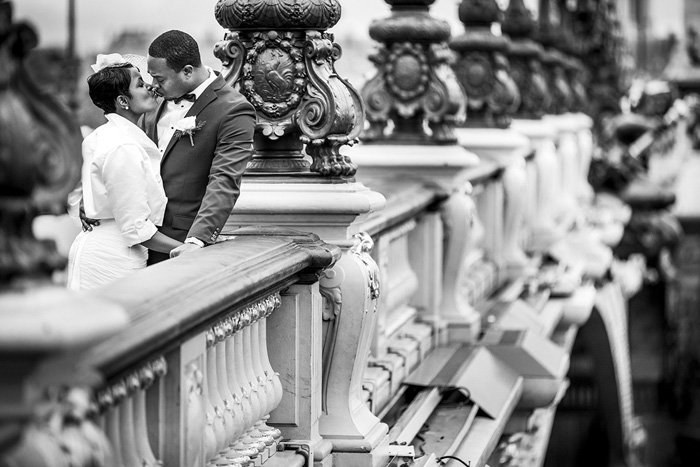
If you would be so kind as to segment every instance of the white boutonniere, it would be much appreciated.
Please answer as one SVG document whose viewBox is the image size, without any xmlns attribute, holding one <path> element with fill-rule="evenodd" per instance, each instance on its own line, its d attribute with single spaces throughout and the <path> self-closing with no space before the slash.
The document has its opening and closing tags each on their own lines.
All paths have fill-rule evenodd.
<svg viewBox="0 0 700 467">
<path fill-rule="evenodd" d="M 191 116 L 182 119 L 178 121 L 175 125 L 176 132 L 175 130 L 174 136 L 178 139 L 184 135 L 188 135 L 192 146 L 194 146 L 194 142 L 193 137 L 194 133 L 203 127 L 206 122 L 205 121 L 197 122 L 195 116 Z"/>
</svg>

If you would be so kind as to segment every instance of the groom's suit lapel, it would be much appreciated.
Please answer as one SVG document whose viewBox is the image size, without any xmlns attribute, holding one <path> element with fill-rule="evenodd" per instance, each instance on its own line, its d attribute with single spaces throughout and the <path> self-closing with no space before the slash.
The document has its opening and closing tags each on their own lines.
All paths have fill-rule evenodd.
<svg viewBox="0 0 700 467">
<path fill-rule="evenodd" d="M 158 146 L 158 139 L 157 126 L 163 112 L 167 105 L 167 101 L 162 100 L 156 112 L 153 124 L 147 127 L 149 129 L 148 134 L 151 140 L 155 142 Z"/>
<path fill-rule="evenodd" d="M 185 117 L 196 116 L 208 105 L 217 98 L 216 90 L 220 89 L 221 87 L 218 82 L 219 80 L 223 81 L 220 77 L 211 84 L 211 85 L 207 87 L 200 97 L 195 101 L 187 113 Z M 174 145 L 179 140 L 174 135 L 170 140 L 165 150 L 161 162 L 162 166 Z M 158 120 L 160 116 L 160 109 L 159 113 Z"/>
</svg>

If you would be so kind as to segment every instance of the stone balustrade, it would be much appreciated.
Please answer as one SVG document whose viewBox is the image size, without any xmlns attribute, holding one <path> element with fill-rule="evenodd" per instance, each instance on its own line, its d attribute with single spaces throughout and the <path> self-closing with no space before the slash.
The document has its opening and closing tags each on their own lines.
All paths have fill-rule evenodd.
<svg viewBox="0 0 700 467">
<path fill-rule="evenodd" d="M 580 241 L 588 220 L 578 213 L 593 207 L 586 176 L 592 148 L 591 121 L 572 108 L 550 109 L 545 74 L 559 87 L 564 72 L 578 69 L 557 50 L 545 50 L 532 40 L 522 1 L 511 0 L 503 28 L 513 39 L 491 32 L 503 16 L 496 1 L 464 0 L 457 9 L 466 32 L 451 38 L 447 23 L 429 15 L 433 0 L 389 0 L 391 17 L 372 23 L 371 36 L 380 43 L 375 74 L 359 92 L 334 71 L 342 52 L 329 31 L 342 13 L 338 0 L 220 0 L 214 14 L 228 34 L 215 48 L 227 80 L 250 100 L 258 110 L 254 158 L 224 233 L 232 239 L 141 271 L 81 297 L 66 295 L 61 314 L 71 307 L 115 317 L 109 328 L 94 327 L 68 345 L 47 345 L 47 336 L 36 330 L 33 348 L 8 339 L 19 327 L 3 309 L 0 318 L 0 364 L 9 367 L 16 355 L 31 355 L 39 370 L 21 372 L 0 387 L 25 404 L 23 418 L 0 405 L 0 424 L 26 440 L 0 451 L 0 458 L 32 466 L 31 449 L 45 444 L 77 459 L 72 465 L 90 465 L 82 448 L 88 445 L 110 465 L 260 466 L 377 467 L 399 460 L 413 466 L 458 465 L 452 455 L 474 466 L 499 465 L 499 455 L 508 447 L 533 464 L 542 463 L 558 404 L 568 389 L 569 356 L 578 332 L 591 316 L 597 295 L 591 279 L 602 280 L 612 261 L 598 241 Z M 46 390 L 67 387 L 50 369 L 60 367 L 48 354 L 78 347 L 81 353 L 66 353 L 61 364 L 87 371 L 82 386 L 96 390 L 93 399 L 73 388 L 60 394 L 65 407 L 79 406 L 81 415 L 60 412 L 61 420 L 78 420 L 82 435 L 73 443 L 45 439 L 54 435 L 32 415 L 46 398 L 30 398 L 25 383 L 40 376 Z M 619 331 L 620 298 L 609 291 L 605 318 Z M 274 66 L 282 82 L 274 86 L 259 77 Z M 621 374 L 625 372 L 624 346 L 615 349 Z M 0 304 L 19 302 L 15 293 L 0 293 Z M 624 415 L 631 414 L 629 395 L 623 387 Z"/>
</svg>

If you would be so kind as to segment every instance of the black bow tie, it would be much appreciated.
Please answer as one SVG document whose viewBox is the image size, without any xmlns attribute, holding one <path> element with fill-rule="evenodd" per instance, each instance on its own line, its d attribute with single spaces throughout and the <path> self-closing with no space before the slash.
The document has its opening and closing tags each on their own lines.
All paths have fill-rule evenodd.
<svg viewBox="0 0 700 467">
<path fill-rule="evenodd" d="M 172 101 L 176 104 L 179 104 L 182 100 L 186 100 L 191 102 L 195 102 L 196 98 L 195 94 L 191 93 L 188 93 Z"/>
</svg>

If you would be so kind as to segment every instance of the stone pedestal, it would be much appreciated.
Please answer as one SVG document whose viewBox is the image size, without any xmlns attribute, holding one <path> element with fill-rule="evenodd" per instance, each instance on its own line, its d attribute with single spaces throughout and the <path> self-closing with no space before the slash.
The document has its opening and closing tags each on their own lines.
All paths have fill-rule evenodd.
<svg viewBox="0 0 700 467">
<path fill-rule="evenodd" d="M 382 144 L 356 146 L 351 152 L 352 158 L 359 165 L 358 177 L 369 176 L 387 179 L 404 179 L 419 180 L 447 198 L 440 207 L 440 212 L 443 241 L 443 251 L 438 252 L 438 257 L 426 257 L 421 264 L 413 265 L 416 270 L 434 269 L 433 265 L 442 264 L 442 268 L 435 271 L 442 280 L 438 282 L 440 288 L 437 307 L 422 314 L 419 319 L 433 323 L 437 329 L 446 329 L 448 342 L 474 342 L 480 330 L 480 315 L 470 304 L 460 284 L 468 272 L 470 252 L 474 247 L 472 228 L 476 214 L 474 204 L 470 197 L 471 185 L 468 180 L 469 170 L 479 164 L 479 157 L 458 145 L 414 145 L 410 146 Z"/>
<path fill-rule="evenodd" d="M 564 233 L 558 226 L 556 222 L 556 212 L 557 198 L 561 188 L 561 182 L 559 164 L 556 151 L 555 139 L 557 135 L 556 128 L 549 123 L 542 120 L 515 119 L 512 124 L 512 129 L 528 137 L 535 151 L 534 164 L 536 171 L 536 204 L 533 216 L 527 221 L 531 230 L 532 236 L 531 247 L 533 251 L 544 251 L 555 241 L 561 238 Z"/>
<path fill-rule="evenodd" d="M 368 408 L 362 397 L 362 376 L 367 364 L 370 342 L 374 328 L 376 305 L 380 287 L 377 266 L 370 255 L 372 245 L 370 237 L 360 231 L 363 220 L 384 206 L 385 198 L 356 181 L 314 177 L 289 179 L 287 184 L 282 176 L 268 179 L 251 177 L 244 181 L 240 197 L 223 233 L 234 236 L 237 228 L 254 225 L 282 226 L 315 233 L 325 241 L 339 246 L 343 251 L 342 257 L 333 268 L 324 272 L 320 280 L 320 293 L 324 298 L 323 321 L 323 384 L 319 433 L 324 440 L 333 444 L 333 454 L 336 459 L 347 458 L 337 465 L 377 465 L 388 462 L 380 455 L 367 456 L 383 442 L 388 429 Z M 316 451 L 328 452 L 321 446 L 315 446 Z M 316 459 L 316 462 L 323 463 L 325 459 Z"/>
<path fill-rule="evenodd" d="M 580 121 L 572 114 L 563 114 L 559 115 L 546 115 L 543 120 L 555 126 L 557 133 L 556 138 L 557 154 L 560 172 L 561 188 L 558 198 L 558 203 L 556 207 L 557 217 L 564 227 L 574 222 L 579 212 L 580 205 L 577 199 L 578 186 L 580 179 L 580 156 L 579 137 Z"/>
</svg>

